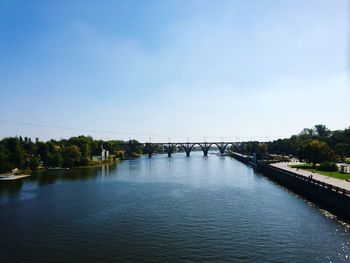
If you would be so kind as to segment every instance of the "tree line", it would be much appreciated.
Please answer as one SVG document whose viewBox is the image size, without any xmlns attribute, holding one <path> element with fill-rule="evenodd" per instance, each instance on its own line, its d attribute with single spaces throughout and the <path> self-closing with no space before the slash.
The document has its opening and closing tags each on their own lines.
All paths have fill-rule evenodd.
<svg viewBox="0 0 350 263">
<path fill-rule="evenodd" d="M 82 136 L 72 137 L 68 139 L 52 140 L 45 142 L 41 141 L 37 138 L 33 141 L 27 137 L 17 137 L 9 137 L 5 138 L 0 141 L 0 172 L 7 172 L 15 168 L 33 170 L 37 170 L 39 166 L 48 167 L 68 167 L 89 165 L 93 164 L 92 159 L 92 155 L 101 155 L 101 145 L 104 149 L 108 150 L 112 157 L 121 159 L 126 158 L 135 157 L 139 155 L 143 152 L 143 145 L 136 140 L 123 141 L 119 140 L 110 140 L 106 141 L 100 140 L 95 140 L 89 136 Z"/>
<path fill-rule="evenodd" d="M 332 131 L 324 125 L 320 124 L 310 128 L 305 128 L 298 134 L 285 139 L 280 139 L 264 143 L 256 142 L 247 142 L 240 147 L 236 147 L 232 150 L 245 154 L 251 154 L 254 152 L 263 153 L 267 152 L 271 154 L 286 155 L 292 155 L 297 157 L 301 160 L 303 160 L 313 164 L 314 166 L 318 163 L 344 161 L 346 157 L 350 157 L 350 127 L 343 130 L 338 130 Z"/>
<path fill-rule="evenodd" d="M 92 155 L 101 155 L 101 145 L 104 149 L 108 150 L 112 157 L 121 159 L 135 157 L 147 152 L 149 145 L 144 145 L 136 140 L 123 141 L 121 140 L 95 140 L 90 136 L 82 136 L 72 137 L 68 139 L 52 140 L 45 142 L 41 141 L 37 138 L 33 141 L 27 137 L 6 137 L 0 141 L 0 172 L 7 172 L 15 168 L 24 169 L 35 170 L 39 167 L 65 167 L 84 166 L 93 164 L 92 159 Z M 256 141 L 250 142 L 246 142 L 239 146 L 234 146 L 231 150 L 244 154 L 261 153 L 266 153 L 282 155 L 292 155 L 313 164 L 325 162 L 333 162 L 343 160 L 347 157 L 350 157 L 350 127 L 343 130 L 330 131 L 325 125 L 316 125 L 312 128 L 307 128 L 303 130 L 298 134 L 285 139 L 280 139 L 264 143 Z M 164 152 L 164 150 L 160 145 L 156 145 L 153 152 Z"/>
</svg>

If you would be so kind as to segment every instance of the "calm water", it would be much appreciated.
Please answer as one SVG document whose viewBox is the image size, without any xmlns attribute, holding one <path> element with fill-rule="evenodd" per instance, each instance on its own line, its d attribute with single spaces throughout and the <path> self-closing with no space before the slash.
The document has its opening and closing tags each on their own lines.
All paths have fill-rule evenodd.
<svg viewBox="0 0 350 263">
<path fill-rule="evenodd" d="M 248 167 L 228 157 L 210 156 L 204 157 L 198 152 L 186 158 L 184 153 L 176 154 L 171 158 L 161 155 L 151 158 L 142 158 L 123 162 L 117 165 L 95 168 L 77 169 L 66 172 L 52 172 L 45 175 L 33 176 L 23 181 L 0 184 L 0 262 L 186 262 L 350 262 L 350 238 L 349 227 L 324 213 L 312 205 L 258 174 Z"/>
</svg>

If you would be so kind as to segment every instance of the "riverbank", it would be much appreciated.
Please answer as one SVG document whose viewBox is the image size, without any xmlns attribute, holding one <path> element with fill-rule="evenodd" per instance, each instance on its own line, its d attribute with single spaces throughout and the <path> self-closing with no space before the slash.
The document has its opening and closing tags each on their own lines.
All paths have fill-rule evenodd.
<svg viewBox="0 0 350 263">
<path fill-rule="evenodd" d="M 79 166 L 70 167 L 69 169 L 87 168 L 100 167 L 104 165 L 111 165 L 119 162 L 123 160 L 123 159 L 116 158 L 115 160 L 111 161 L 106 161 L 100 162 L 102 161 L 96 162 L 95 162 L 89 165 Z"/>
<path fill-rule="evenodd" d="M 19 179 L 31 176 L 27 174 L 17 174 L 7 173 L 5 174 L 0 174 L 0 181 L 10 181 Z"/>
<path fill-rule="evenodd" d="M 90 164 L 90 165 L 79 166 L 67 167 L 50 167 L 46 168 L 42 167 L 38 169 L 35 171 L 29 169 L 21 170 L 22 175 L 26 175 L 21 177 L 17 176 L 16 179 L 27 177 L 32 175 L 35 174 L 46 172 L 55 172 L 68 171 L 72 169 L 91 168 L 104 166 L 102 165 L 112 165 L 127 159 L 121 159 L 117 158 L 112 161 L 95 162 Z M 4 176 L 11 175 L 11 173 L 3 173 L 5 174 L 0 174 L 0 180 L 7 180 L 5 179 L 1 179 L 1 176 Z"/>
<path fill-rule="evenodd" d="M 350 183 L 346 181 L 315 174 L 311 176 L 310 172 L 295 169 L 288 166 L 288 163 L 276 163 L 272 164 L 260 163 L 254 166 L 254 168 L 270 179 L 289 189 L 319 206 L 329 211 L 347 221 L 350 222 Z M 250 157 L 234 153 L 232 157 L 244 163 L 249 164 L 249 158 Z"/>
<path fill-rule="evenodd" d="M 330 176 L 319 174 L 319 173 L 306 170 L 302 169 L 298 169 L 298 167 L 293 166 L 301 163 L 293 163 L 281 162 L 283 163 L 278 163 L 270 164 L 271 166 L 282 169 L 289 172 L 295 173 L 306 178 L 311 178 L 320 182 L 331 185 L 334 188 L 344 189 L 350 193 L 350 182 Z"/>
</svg>

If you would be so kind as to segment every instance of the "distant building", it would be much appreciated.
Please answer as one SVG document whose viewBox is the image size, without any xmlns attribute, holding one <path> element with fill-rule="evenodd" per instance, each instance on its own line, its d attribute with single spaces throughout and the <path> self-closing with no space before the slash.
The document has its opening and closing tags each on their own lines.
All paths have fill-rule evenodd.
<svg viewBox="0 0 350 263">
<path fill-rule="evenodd" d="M 103 148 L 103 146 L 101 146 L 101 155 L 98 155 L 92 156 L 92 161 L 101 161 L 108 160 L 109 156 L 109 151 Z"/>
<path fill-rule="evenodd" d="M 340 169 L 338 170 L 342 173 L 350 173 L 350 166 L 349 164 L 341 163 L 342 164 L 338 164 L 338 165 Z"/>
</svg>

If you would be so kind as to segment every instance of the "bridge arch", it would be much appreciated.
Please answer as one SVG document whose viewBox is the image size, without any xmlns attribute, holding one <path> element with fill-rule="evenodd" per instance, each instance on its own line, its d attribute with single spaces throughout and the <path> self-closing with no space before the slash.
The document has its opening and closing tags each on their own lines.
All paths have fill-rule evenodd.
<svg viewBox="0 0 350 263">
<path fill-rule="evenodd" d="M 177 147 L 181 147 L 185 152 L 186 156 L 190 156 L 191 151 L 192 151 L 195 146 L 199 146 L 203 152 L 204 156 L 207 156 L 210 148 L 214 146 L 216 146 L 222 155 L 224 153 L 228 146 L 232 145 L 232 146 L 236 147 L 238 146 L 238 142 L 196 142 L 192 143 L 188 142 L 184 143 L 172 143 L 168 142 L 170 143 L 145 143 L 144 146 L 145 146 L 150 157 L 151 157 L 153 152 L 157 145 L 161 145 L 165 151 L 168 155 L 168 157 L 170 157 Z"/>
<path fill-rule="evenodd" d="M 191 151 L 194 145 L 195 144 L 188 143 L 185 143 L 181 144 L 181 145 L 185 151 L 186 152 L 186 156 L 190 156 Z"/>
<path fill-rule="evenodd" d="M 224 154 L 225 150 L 229 143 L 218 143 L 214 142 L 214 143 L 209 144 L 209 148 L 208 149 L 212 146 L 214 145 L 219 149 L 220 153 L 220 154 Z"/>
<path fill-rule="evenodd" d="M 190 154 L 192 150 L 195 145 L 199 145 L 202 149 L 202 145 L 201 147 L 200 143 L 177 143 L 171 144 L 169 143 L 166 147 L 166 151 L 167 151 L 169 158 L 173 152 L 174 152 L 175 148 L 180 147 L 185 151 L 186 155 L 186 156 L 190 156 Z"/>
<path fill-rule="evenodd" d="M 190 150 L 191 152 L 193 146 L 189 148 L 186 147 L 186 144 L 182 143 L 169 143 L 167 144 L 163 144 L 163 146 L 168 155 L 168 157 L 172 157 L 171 156 L 174 152 L 174 151 L 177 147 L 181 147 L 186 153 L 187 156 L 189 156 Z"/>
</svg>

